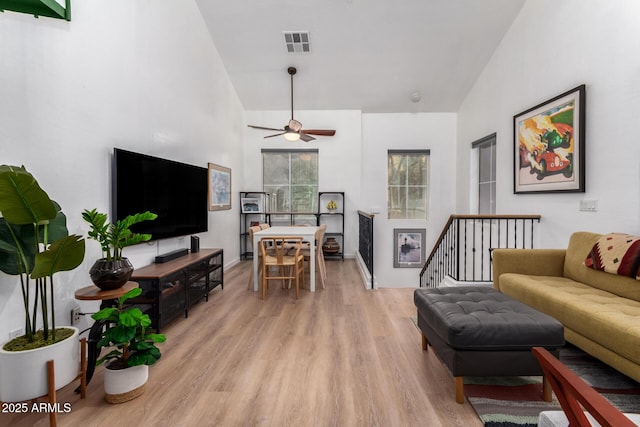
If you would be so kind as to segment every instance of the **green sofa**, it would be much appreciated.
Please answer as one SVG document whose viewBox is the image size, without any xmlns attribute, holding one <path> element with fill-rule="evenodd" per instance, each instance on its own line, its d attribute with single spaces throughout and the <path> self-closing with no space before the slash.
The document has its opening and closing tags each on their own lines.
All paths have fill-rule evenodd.
<svg viewBox="0 0 640 427">
<path fill-rule="evenodd" d="M 555 318 L 564 325 L 565 339 L 595 357 L 640 382 L 640 280 L 585 267 L 584 261 L 601 235 L 588 232 L 577 232 L 571 235 L 567 249 L 497 249 L 493 251 L 493 269 L 494 287 L 505 294 Z"/>
</svg>

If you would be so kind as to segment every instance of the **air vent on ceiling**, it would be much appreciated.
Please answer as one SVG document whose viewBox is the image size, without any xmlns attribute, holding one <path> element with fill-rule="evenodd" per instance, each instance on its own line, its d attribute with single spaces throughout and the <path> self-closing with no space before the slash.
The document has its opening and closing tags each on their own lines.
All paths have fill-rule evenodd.
<svg viewBox="0 0 640 427">
<path fill-rule="evenodd" d="M 309 35 L 308 31 L 286 31 L 283 32 L 285 40 L 287 52 L 292 54 L 305 53 L 310 53 L 310 46 Z"/>
</svg>

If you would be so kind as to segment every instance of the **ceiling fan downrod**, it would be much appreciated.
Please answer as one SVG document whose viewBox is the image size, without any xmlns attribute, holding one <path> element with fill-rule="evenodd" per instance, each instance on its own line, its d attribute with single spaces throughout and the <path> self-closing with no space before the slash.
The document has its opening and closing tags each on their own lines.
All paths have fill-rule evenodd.
<svg viewBox="0 0 640 427">
<path fill-rule="evenodd" d="M 288 67 L 288 69 L 287 70 L 290 76 L 290 84 L 291 110 L 291 118 L 292 122 L 294 118 L 293 115 L 294 108 L 293 105 L 293 75 L 295 75 L 297 71 L 298 70 L 294 67 Z"/>
</svg>

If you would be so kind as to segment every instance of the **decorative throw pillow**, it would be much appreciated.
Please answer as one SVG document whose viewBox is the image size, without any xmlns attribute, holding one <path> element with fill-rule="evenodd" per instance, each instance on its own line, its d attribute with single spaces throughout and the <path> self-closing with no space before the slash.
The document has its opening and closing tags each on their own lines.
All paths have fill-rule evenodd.
<svg viewBox="0 0 640 427">
<path fill-rule="evenodd" d="M 630 235 L 621 233 L 610 233 L 600 237 L 585 260 L 584 263 L 587 267 L 611 273 L 640 279 L 640 272 L 638 271 L 640 267 L 640 237 Z"/>
</svg>

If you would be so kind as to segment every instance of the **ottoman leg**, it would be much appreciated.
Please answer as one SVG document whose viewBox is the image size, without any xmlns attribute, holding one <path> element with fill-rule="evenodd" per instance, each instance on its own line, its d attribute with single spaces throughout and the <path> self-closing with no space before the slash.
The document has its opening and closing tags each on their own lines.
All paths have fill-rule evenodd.
<svg viewBox="0 0 640 427">
<path fill-rule="evenodd" d="M 551 402 L 552 400 L 552 389 L 549 381 L 548 381 L 546 376 L 543 376 L 543 383 L 542 381 L 543 390 L 542 395 L 543 393 L 543 400 L 547 402 Z"/>
<path fill-rule="evenodd" d="M 457 403 L 462 404 L 464 403 L 464 377 L 460 376 L 456 376 L 458 377 L 454 377 L 455 383 L 455 399 Z"/>
<path fill-rule="evenodd" d="M 422 336 L 422 349 L 423 351 L 427 351 L 428 349 L 428 342 L 426 337 L 423 333 Z"/>
</svg>

